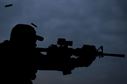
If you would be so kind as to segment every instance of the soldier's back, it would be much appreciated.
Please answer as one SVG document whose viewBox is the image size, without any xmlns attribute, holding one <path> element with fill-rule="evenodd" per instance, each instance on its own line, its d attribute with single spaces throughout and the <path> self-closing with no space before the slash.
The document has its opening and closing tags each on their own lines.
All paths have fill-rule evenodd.
<svg viewBox="0 0 127 84">
<path fill-rule="evenodd" d="M 6 41 L 0 44 L 0 67 L 1 67 L 0 71 L 1 77 L 1 81 L 5 84 L 9 83 L 18 84 L 29 84 L 33 83 L 30 81 L 35 78 L 36 68 L 37 67 L 33 65 L 36 63 L 34 63 L 35 58 L 33 56 L 35 55 L 29 50 L 25 49 L 21 49 L 17 48 L 14 46 L 13 47 L 9 41 Z"/>
</svg>

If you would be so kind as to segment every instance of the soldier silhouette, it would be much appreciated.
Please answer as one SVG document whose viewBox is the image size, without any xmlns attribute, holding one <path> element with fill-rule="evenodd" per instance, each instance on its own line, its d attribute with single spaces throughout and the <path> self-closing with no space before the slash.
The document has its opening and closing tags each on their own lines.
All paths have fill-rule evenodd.
<svg viewBox="0 0 127 84">
<path fill-rule="evenodd" d="M 95 59 L 94 52 L 93 54 L 88 54 L 86 53 L 85 55 L 88 55 L 88 56 L 82 58 L 82 57 L 77 58 L 79 59 L 69 58 L 69 56 L 73 54 L 70 53 L 75 53 L 75 55 L 84 55 L 83 53 L 85 53 L 86 52 L 79 50 L 81 49 L 77 49 L 73 51 L 73 49 L 67 47 L 62 45 L 62 46 L 53 45 L 52 47 L 50 46 L 48 50 L 47 55 L 43 55 L 38 49 L 37 51 L 36 42 L 37 40 L 42 41 L 43 39 L 43 37 L 36 35 L 36 31 L 35 30 L 32 26 L 25 24 L 18 24 L 14 26 L 11 32 L 10 39 L 8 40 L 6 40 L 0 44 L 0 74 L 1 78 L 0 81 L 4 84 L 10 83 L 11 84 L 32 84 L 32 79 L 33 81 L 36 77 L 37 70 L 54 70 L 63 71 L 63 73 L 64 75 L 69 74 L 72 72 L 70 71 L 76 67 L 84 66 L 88 67 Z M 63 39 L 59 41 L 58 44 L 66 44 L 66 41 Z M 93 47 L 89 49 L 89 53 L 91 53 L 90 51 L 94 49 L 95 53 L 96 51 L 94 47 Z M 83 59 L 85 59 L 86 62 L 85 63 Z M 93 56 L 91 56 L 89 57 L 89 55 L 91 55 Z M 68 41 L 67 44 L 68 46 Z M 69 44 L 70 46 L 70 41 Z M 81 54 L 79 54 L 80 52 Z M 54 56 L 55 55 L 57 56 Z"/>
<path fill-rule="evenodd" d="M 7 84 L 7 83 L 14 84 L 32 84 L 32 80 L 34 80 L 36 76 L 37 69 L 35 68 L 37 67 L 36 65 L 38 61 L 39 57 L 39 56 L 43 55 L 39 52 L 38 52 L 35 50 L 36 46 L 36 42 L 37 40 L 42 41 L 43 39 L 43 37 L 36 35 L 36 32 L 32 26 L 25 24 L 18 24 L 12 29 L 11 33 L 10 40 L 7 40 L 0 44 L 0 54 L 1 73 L 0 71 L 2 78 L 1 76 L 2 83 Z"/>
</svg>

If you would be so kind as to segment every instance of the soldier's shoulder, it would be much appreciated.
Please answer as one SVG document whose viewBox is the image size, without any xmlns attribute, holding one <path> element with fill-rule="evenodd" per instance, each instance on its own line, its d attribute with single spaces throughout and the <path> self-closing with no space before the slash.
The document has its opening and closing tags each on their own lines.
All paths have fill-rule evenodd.
<svg viewBox="0 0 127 84">
<path fill-rule="evenodd" d="M 9 46 L 10 42 L 7 40 L 4 41 L 0 43 L 0 48 L 3 48 Z"/>
</svg>

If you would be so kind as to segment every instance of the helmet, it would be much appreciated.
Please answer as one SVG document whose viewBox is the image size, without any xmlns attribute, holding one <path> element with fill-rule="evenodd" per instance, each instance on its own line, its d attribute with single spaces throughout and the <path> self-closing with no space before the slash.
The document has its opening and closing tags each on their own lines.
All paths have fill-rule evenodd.
<svg viewBox="0 0 127 84">
<path fill-rule="evenodd" d="M 15 26 L 14 27 L 11 32 L 11 35 L 10 40 L 23 40 L 24 38 L 24 40 L 28 39 L 33 38 L 36 40 L 43 41 L 44 38 L 40 36 L 36 35 L 36 31 L 35 30 L 32 26 L 25 24 L 18 24 Z"/>
</svg>

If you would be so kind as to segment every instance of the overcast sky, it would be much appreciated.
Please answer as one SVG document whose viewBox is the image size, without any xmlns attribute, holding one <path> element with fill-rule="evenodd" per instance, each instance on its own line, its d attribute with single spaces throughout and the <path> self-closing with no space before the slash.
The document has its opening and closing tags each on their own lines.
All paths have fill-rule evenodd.
<svg viewBox="0 0 127 84">
<path fill-rule="evenodd" d="M 29 24 L 32 22 L 38 26 L 36 29 L 38 34 L 42 36 L 46 39 L 42 42 L 38 42 L 38 46 L 42 47 L 46 47 L 51 44 L 56 42 L 57 38 L 62 37 L 68 38 L 66 39 L 68 40 L 72 40 L 74 43 L 73 47 L 80 47 L 84 44 L 88 44 L 95 45 L 98 47 L 101 45 L 105 46 L 104 47 L 104 51 L 106 52 L 117 53 L 127 54 L 127 20 L 127 0 L 0 0 L 0 43 L 4 40 L 9 39 L 10 32 L 13 26 L 19 23 L 22 23 Z M 61 72 L 53 71 L 38 71 L 37 75 L 37 79 L 34 81 L 34 84 L 127 84 L 127 58 L 121 58 L 105 57 L 101 59 L 98 58 L 94 61 L 92 65 L 86 68 L 76 68 L 71 75 L 63 76 Z M 7 8 L 3 7 L 7 4 L 11 4 L 10 3 L 14 5 L 12 6 Z"/>
</svg>

